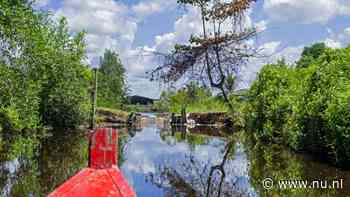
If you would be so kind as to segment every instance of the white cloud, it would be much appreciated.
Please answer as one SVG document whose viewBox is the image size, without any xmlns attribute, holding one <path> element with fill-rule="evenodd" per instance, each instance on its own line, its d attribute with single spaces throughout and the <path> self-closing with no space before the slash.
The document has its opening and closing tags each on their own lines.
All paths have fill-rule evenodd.
<svg viewBox="0 0 350 197">
<path fill-rule="evenodd" d="M 87 48 L 88 56 L 91 61 L 96 63 L 95 59 L 102 55 L 105 49 L 112 49 L 117 51 L 120 55 L 123 61 L 128 62 L 129 55 L 135 55 L 135 51 L 139 50 L 132 47 L 138 27 L 138 23 L 142 21 L 144 18 L 153 13 L 157 13 L 165 10 L 175 3 L 177 1 L 167 1 L 153 0 L 142 2 L 130 7 L 120 2 L 112 0 L 64 0 L 60 9 L 56 11 L 56 17 L 63 16 L 68 18 L 70 29 L 74 32 L 78 32 L 83 30 L 87 31 Z M 127 65 L 128 69 L 131 65 Z"/>
<path fill-rule="evenodd" d="M 325 23 L 334 17 L 338 15 L 350 15 L 350 2 L 347 0 L 285 0 L 265 0 L 263 5 L 264 10 L 268 15 L 272 21 L 279 22 L 301 23 L 305 24 L 314 23 Z"/>
<path fill-rule="evenodd" d="M 271 41 L 273 42 L 268 42 L 261 45 L 258 49 L 262 49 L 261 55 L 267 57 L 260 58 L 256 58 L 252 59 L 246 66 L 242 68 L 238 78 L 239 80 L 238 89 L 244 88 L 248 88 L 255 79 L 258 73 L 265 64 L 274 63 L 278 60 L 283 58 L 287 63 L 291 64 L 300 58 L 301 53 L 304 47 L 303 45 L 297 46 L 291 46 L 286 48 L 280 49 L 281 45 L 281 41 Z"/>
<path fill-rule="evenodd" d="M 68 20 L 70 31 L 75 32 L 86 31 L 87 55 L 88 59 L 87 62 L 95 66 L 99 63 L 99 57 L 103 55 L 105 49 L 111 49 L 118 52 L 122 61 L 126 67 L 128 74 L 129 82 L 132 89 L 136 89 L 143 84 L 151 88 L 154 83 L 148 83 L 144 76 L 149 67 L 153 65 L 152 58 L 148 57 L 141 57 L 144 50 L 154 50 L 146 46 L 135 48 L 133 45 L 138 28 L 138 24 L 142 22 L 149 15 L 166 11 L 168 9 L 175 9 L 176 0 L 167 1 L 153 0 L 143 1 L 132 6 L 129 6 L 119 1 L 111 0 L 63 0 L 59 9 L 55 11 L 55 18 L 65 16 Z M 40 0 L 38 5 L 42 6 L 46 5 L 51 0 Z M 138 89 L 135 93 L 140 94 L 144 93 L 146 89 Z M 159 95 L 154 91 L 150 91 L 154 96 Z M 143 77 L 137 79 L 135 77 Z M 145 94 L 152 96 L 146 92 Z"/>
<path fill-rule="evenodd" d="M 344 32 L 346 35 L 350 35 L 350 27 L 344 29 Z"/>
<path fill-rule="evenodd" d="M 132 88 L 133 86 L 131 93 L 133 95 L 140 95 L 155 99 L 159 98 L 160 93 L 161 91 L 166 89 L 166 87 L 161 85 L 160 83 L 156 81 L 152 81 L 152 83 L 148 78 L 138 77 L 129 77 L 127 81 L 132 82 Z"/>
<path fill-rule="evenodd" d="M 265 55 L 274 55 L 272 54 L 276 52 L 278 47 L 280 46 L 281 42 L 279 41 L 271 41 L 273 42 L 269 42 L 264 44 L 260 47 L 259 47 Z"/>
<path fill-rule="evenodd" d="M 293 63 L 299 59 L 304 48 L 304 45 L 299 45 L 301 46 L 291 46 L 284 49 L 280 52 L 276 54 L 275 59 L 275 60 L 283 58 L 286 62 L 287 63 L 291 64 Z"/>
<path fill-rule="evenodd" d="M 336 33 L 334 33 L 332 29 L 327 28 L 328 36 L 327 38 L 323 40 L 323 41 L 326 45 L 327 46 L 331 48 L 340 48 L 347 45 L 350 41 L 349 34 L 350 36 L 350 28 L 345 28 L 342 32 Z"/>
<path fill-rule="evenodd" d="M 176 1 L 172 0 L 165 1 L 163 0 L 155 0 L 151 1 L 141 2 L 133 6 L 132 5 L 132 10 L 139 19 L 142 19 L 150 15 L 152 15 L 163 11 L 171 7 L 177 6 L 176 5 Z"/>
<path fill-rule="evenodd" d="M 267 28 L 267 24 L 269 23 L 265 20 L 261 20 L 263 21 L 260 21 L 256 23 L 255 22 L 255 27 L 257 31 L 257 32 L 261 32 L 266 30 Z"/>
<path fill-rule="evenodd" d="M 132 49 L 126 52 L 126 54 L 127 58 L 124 59 L 124 63 L 128 65 L 128 72 L 132 73 L 133 76 L 145 77 L 145 73 L 151 69 L 149 68 L 155 66 L 154 60 L 153 53 L 156 50 L 153 48 L 151 48 L 147 46 L 142 46 L 144 47 L 137 47 L 136 49 Z"/>
<path fill-rule="evenodd" d="M 160 35 L 155 37 L 155 44 L 156 42 L 155 49 L 158 51 L 164 52 L 168 51 L 177 43 L 183 44 L 188 42 L 191 35 L 202 35 L 202 28 L 201 13 L 200 9 L 193 7 L 188 7 L 187 12 L 174 22 L 174 31 Z M 243 19 L 242 24 L 243 22 L 242 28 L 248 28 L 253 26 L 253 23 L 250 17 L 252 10 L 248 10 Z M 232 25 L 231 21 L 225 21 L 225 23 L 221 24 L 221 31 L 224 32 L 231 31 L 235 28 Z M 264 29 L 266 28 L 267 22 L 265 21 L 261 21 L 254 26 Z M 206 28 L 210 31 L 213 27 L 209 24 Z"/>
<path fill-rule="evenodd" d="M 50 0 L 36 0 L 35 3 L 36 6 L 41 7 L 47 6 L 49 4 Z"/>
<path fill-rule="evenodd" d="M 137 22 L 131 17 L 127 6 L 112 0 L 91 0 L 87 1 L 83 0 L 64 0 L 60 9 L 56 11 L 56 17 L 63 16 L 68 18 L 70 29 L 74 32 L 78 32 L 83 30 L 87 31 L 87 48 L 88 56 L 91 60 L 102 55 L 105 49 L 113 49 L 118 51 L 125 51 L 129 49 L 134 40 L 137 29 Z"/>
<path fill-rule="evenodd" d="M 176 43 L 184 44 L 187 43 L 191 35 L 202 35 L 202 29 L 201 14 L 199 9 L 193 7 L 189 7 L 186 13 L 176 20 L 174 24 L 174 31 L 159 35 L 155 37 L 155 44 L 151 49 L 162 52 L 169 52 L 173 48 Z M 243 28 L 248 28 L 254 26 L 260 31 L 265 30 L 268 22 L 263 20 L 253 25 L 253 20 L 252 22 L 250 15 L 252 12 L 252 10 L 248 10 L 243 21 Z M 265 54 L 272 55 L 277 49 L 280 45 L 280 42 L 271 42 L 266 44 L 262 46 Z M 222 31 L 229 31 L 233 29 L 232 25 L 229 21 L 222 25 Z M 249 44 L 254 45 L 254 40 L 250 40 L 246 43 Z M 209 26 L 208 29 L 213 27 Z M 253 75 L 247 76 L 249 77 Z"/>
<path fill-rule="evenodd" d="M 176 0 L 146 0 L 132 6 L 128 6 L 119 1 L 109 0 L 63 0 L 60 8 L 56 11 L 55 16 L 67 16 L 70 28 L 74 32 L 78 32 L 83 30 L 87 30 L 87 52 L 89 60 L 93 64 L 97 64 L 99 56 L 103 55 L 104 49 L 111 49 L 117 51 L 126 67 L 129 74 L 129 82 L 134 94 L 140 94 L 155 97 L 159 94 L 158 84 L 149 82 L 145 77 L 145 72 L 148 71 L 157 64 L 156 60 L 143 52 L 148 51 L 154 51 L 167 52 L 172 49 L 176 43 L 187 43 L 191 34 L 202 34 L 201 18 L 200 11 L 192 7 L 188 7 L 186 12 L 174 22 L 173 31 L 155 36 L 153 46 L 133 46 L 139 23 L 143 22 L 148 16 L 159 13 L 168 11 L 176 8 Z M 270 22 L 284 22 L 309 23 L 318 22 L 325 23 L 333 17 L 337 15 L 345 15 L 350 7 L 350 2 L 346 0 L 321 0 L 317 1 L 311 0 L 265 0 L 264 5 L 264 9 L 270 18 L 262 20 L 254 24 L 250 17 L 252 10 L 248 11 L 245 17 L 244 26 L 249 27 L 255 26 L 260 31 L 264 31 Z M 249 79 L 244 83 L 251 81 L 260 68 L 262 64 L 275 60 L 283 56 L 289 62 L 295 61 L 299 56 L 302 50 L 303 46 L 290 47 L 286 48 L 279 52 L 278 49 L 282 47 L 280 42 L 275 41 L 266 43 L 261 46 L 264 50 L 265 54 L 272 57 L 265 60 L 259 60 L 250 64 L 249 68 L 243 69 Z M 341 35 L 336 36 L 330 31 L 328 38 L 325 41 L 328 47 L 340 47 L 344 42 L 350 33 L 350 27 L 345 29 Z M 51 0 L 39 0 L 39 6 L 46 6 Z M 224 24 L 222 29 L 229 30 L 233 28 L 228 24 Z"/>
<path fill-rule="evenodd" d="M 161 7 L 159 3 L 155 2 L 151 2 L 145 3 L 146 2 L 142 2 L 132 7 L 133 11 L 139 15 L 144 16 L 155 13 L 155 12 L 159 12 L 161 9 Z"/>
<path fill-rule="evenodd" d="M 155 49 L 158 51 L 164 52 L 168 52 L 176 43 L 187 43 L 189 39 L 192 34 L 197 34 L 197 35 L 201 33 L 201 14 L 198 8 L 189 7 L 191 8 L 188 8 L 188 12 L 175 21 L 174 26 L 174 32 L 171 32 L 156 36 L 155 39 Z"/>
<path fill-rule="evenodd" d="M 343 46 L 345 46 L 349 45 L 350 41 L 350 27 L 346 28 L 345 28 L 343 32 L 340 36 L 340 40 L 341 40 Z"/>
<path fill-rule="evenodd" d="M 342 46 L 341 42 L 339 41 L 334 40 L 330 38 L 326 38 L 328 39 L 325 39 L 324 43 L 325 43 L 327 47 L 334 48 L 341 48 Z"/>
<path fill-rule="evenodd" d="M 155 36 L 154 41 L 155 44 L 152 46 L 140 46 L 135 49 L 129 50 L 127 56 L 129 57 L 126 61 L 130 72 L 135 76 L 141 77 L 142 78 L 129 77 L 129 81 L 132 81 L 133 85 L 133 93 L 144 92 L 143 94 L 148 96 L 153 97 L 159 96 L 161 89 L 158 82 L 147 82 L 148 79 L 145 78 L 145 72 L 149 71 L 153 68 L 159 63 L 157 58 L 150 54 L 155 51 L 165 53 L 172 49 L 176 43 L 187 43 L 192 33 L 193 34 L 201 34 L 201 29 L 200 12 L 197 8 L 189 7 L 187 12 L 179 18 L 174 22 L 174 31 Z M 147 92 L 145 91 L 147 88 Z"/>
<path fill-rule="evenodd" d="M 174 45 L 177 42 L 178 38 L 177 34 L 175 33 L 167 33 L 165 34 L 156 36 L 155 39 L 155 40 L 157 51 L 165 52 L 170 50 Z"/>
</svg>

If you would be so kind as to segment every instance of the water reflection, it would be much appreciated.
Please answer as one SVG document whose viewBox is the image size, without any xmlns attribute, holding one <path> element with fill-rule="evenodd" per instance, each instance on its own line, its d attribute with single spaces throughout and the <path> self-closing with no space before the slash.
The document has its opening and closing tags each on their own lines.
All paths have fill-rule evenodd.
<svg viewBox="0 0 350 197">
<path fill-rule="evenodd" d="M 156 125 L 148 125 L 127 142 L 128 149 L 124 153 L 125 161 L 121 167 L 123 171 L 139 196 L 238 196 L 349 196 L 350 175 L 349 171 L 342 171 L 325 164 L 320 163 L 307 156 L 293 153 L 283 147 L 265 145 L 256 140 L 253 136 L 243 132 L 238 132 L 228 139 L 226 132 L 222 132 L 212 128 L 189 128 L 183 127 L 159 128 L 160 123 Z M 281 180 L 325 180 L 344 179 L 344 189 L 280 189 L 276 188 L 269 190 L 263 189 L 262 180 L 268 177 L 276 181 Z"/>
<path fill-rule="evenodd" d="M 267 146 L 255 139 L 253 135 L 242 135 L 241 140 L 244 141 L 245 151 L 250 162 L 249 174 L 251 178 L 252 184 L 259 192 L 260 196 L 294 196 L 296 197 L 303 196 L 350 196 L 350 171 L 342 171 L 326 164 L 320 163 L 311 158 L 310 156 L 293 153 L 282 147 L 275 145 Z M 317 180 L 326 180 L 330 181 L 343 179 L 344 181 L 342 189 L 313 189 L 309 188 L 303 189 L 279 189 L 275 187 L 269 190 L 264 189 L 262 183 L 263 179 L 268 177 L 274 180 L 275 184 L 280 180 L 306 180 L 310 181 Z"/>
<path fill-rule="evenodd" d="M 139 197 L 188 196 L 214 197 L 239 196 L 350 196 L 350 173 L 322 164 L 307 156 L 293 153 L 279 146 L 266 146 L 255 139 L 253 135 L 249 135 L 243 132 L 238 132 L 229 138 L 227 133 L 215 128 L 203 127 L 190 128 L 182 127 L 169 127 L 165 120 L 152 115 L 152 119 L 143 117 L 139 123 L 128 129 L 119 129 L 119 147 L 118 164 Z M 31 159 L 21 158 L 12 158 L 8 155 L 12 150 L 0 151 L 0 196 L 36 196 L 44 196 L 81 169 L 87 166 L 88 148 L 88 135 L 84 132 L 79 131 L 75 132 L 59 132 L 41 143 L 35 157 Z M 262 180 L 268 177 L 277 180 L 289 179 L 306 180 L 324 179 L 331 180 L 344 178 L 344 189 L 340 190 L 320 189 L 305 189 L 283 190 L 275 188 L 270 190 L 264 190 Z M 3 147 L 12 147 L 4 144 Z"/>
<path fill-rule="evenodd" d="M 228 143 L 226 146 L 221 155 L 224 157 L 218 163 L 211 160 L 203 161 L 192 154 L 187 155 L 184 160 L 177 163 L 177 166 L 159 166 L 155 174 L 149 174 L 147 179 L 157 186 L 166 190 L 166 196 L 200 196 L 211 197 L 251 196 L 255 196 L 257 195 L 251 187 L 249 183 L 249 177 L 247 176 L 246 169 L 242 169 L 238 170 L 238 163 L 232 160 L 236 152 L 235 153 L 234 143 Z M 242 162 L 245 162 L 243 158 Z"/>
<path fill-rule="evenodd" d="M 1 179 L 0 186 L 1 196 L 7 196 L 12 197 L 17 196 L 21 197 L 26 196 L 44 196 L 77 172 L 87 165 L 87 151 L 88 141 L 85 132 L 79 131 L 74 132 L 56 132 L 57 134 L 41 142 L 36 155 L 31 159 L 23 157 L 18 158 L 11 161 L 4 161 L 0 162 L 0 169 Z"/>
<path fill-rule="evenodd" d="M 87 133 L 80 131 L 75 132 L 68 132 L 58 135 L 52 137 L 43 142 L 38 160 L 38 165 L 40 173 L 40 182 L 42 193 L 46 194 L 52 191 L 59 185 L 63 183 L 73 175 L 88 165 L 88 140 Z"/>
<path fill-rule="evenodd" d="M 127 151 L 124 153 L 126 160 L 121 168 L 135 189 L 138 196 L 256 196 L 256 193 L 250 184 L 248 172 L 248 162 L 243 152 L 242 146 L 234 141 L 228 143 L 223 137 L 218 137 L 214 129 L 212 133 L 207 131 L 201 132 L 197 129 L 194 133 L 189 129 L 179 127 L 170 129 L 171 131 L 158 128 L 154 125 L 150 125 L 137 134 L 130 140 Z"/>
</svg>

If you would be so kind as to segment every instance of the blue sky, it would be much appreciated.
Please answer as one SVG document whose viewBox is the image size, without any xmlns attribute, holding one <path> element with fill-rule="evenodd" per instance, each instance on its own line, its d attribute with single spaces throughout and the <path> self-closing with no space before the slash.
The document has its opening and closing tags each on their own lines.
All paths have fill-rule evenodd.
<svg viewBox="0 0 350 197">
<path fill-rule="evenodd" d="M 72 34 L 83 30 L 87 30 L 87 46 L 88 62 L 92 65 L 98 65 L 98 57 L 102 55 L 105 49 L 112 49 L 118 52 L 128 72 L 128 82 L 133 94 L 157 98 L 162 88 L 155 82 L 150 82 L 145 72 L 158 65 L 151 56 L 140 55 L 145 51 L 167 51 L 176 43 L 185 43 L 191 34 L 200 34 L 199 10 L 191 7 L 184 8 L 177 5 L 175 0 L 60 0 L 39 0 L 37 6 L 41 9 L 51 11 L 54 17 L 65 16 L 68 20 Z M 253 60 L 242 69 L 240 87 L 248 87 L 253 80 L 263 64 L 275 61 L 279 58 L 284 57 L 291 63 L 298 58 L 304 46 L 317 42 L 325 42 L 328 46 L 333 48 L 346 47 L 350 40 L 350 0 L 258 0 L 247 14 L 246 25 L 256 27 L 262 31 L 254 41 L 254 45 L 262 49 L 270 57 L 263 59 Z"/>
</svg>

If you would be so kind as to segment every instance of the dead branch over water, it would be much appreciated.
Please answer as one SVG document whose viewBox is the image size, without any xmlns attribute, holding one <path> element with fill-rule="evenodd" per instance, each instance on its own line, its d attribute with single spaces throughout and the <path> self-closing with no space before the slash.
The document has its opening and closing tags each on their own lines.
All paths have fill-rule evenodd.
<svg viewBox="0 0 350 197">
<path fill-rule="evenodd" d="M 150 73 L 152 80 L 158 80 L 167 83 L 173 83 L 185 78 L 198 81 L 210 86 L 220 91 L 226 102 L 232 110 L 233 108 L 229 100 L 228 96 L 231 90 L 226 89 L 228 77 L 236 77 L 241 66 L 246 64 L 250 58 L 257 56 L 258 52 L 248 41 L 257 35 L 256 29 L 251 27 L 246 27 L 244 18 L 247 11 L 255 0 L 237 0 L 226 3 L 219 1 L 198 0 L 194 1 L 183 0 L 182 3 L 189 4 L 196 6 L 201 10 L 202 31 L 202 35 L 192 35 L 187 45 L 178 43 L 170 53 L 166 53 L 156 52 L 155 54 L 161 58 L 161 64 Z"/>
</svg>

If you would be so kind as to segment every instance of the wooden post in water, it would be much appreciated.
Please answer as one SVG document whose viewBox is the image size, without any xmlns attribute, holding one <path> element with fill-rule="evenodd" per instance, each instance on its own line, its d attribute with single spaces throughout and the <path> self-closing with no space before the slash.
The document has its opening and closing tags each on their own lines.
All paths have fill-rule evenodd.
<svg viewBox="0 0 350 197">
<path fill-rule="evenodd" d="M 182 104 L 181 115 L 181 124 L 184 125 L 187 123 L 186 111 L 186 107 L 183 105 Z"/>
<path fill-rule="evenodd" d="M 171 118 L 170 123 L 171 125 L 175 125 L 176 124 L 175 115 L 174 113 L 171 113 Z"/>
<path fill-rule="evenodd" d="M 97 68 L 94 68 L 93 70 L 94 82 L 93 89 L 92 102 L 91 119 L 90 125 L 90 129 L 95 129 L 96 125 L 96 116 L 97 100 L 97 93 L 98 83 L 98 79 Z"/>
</svg>

